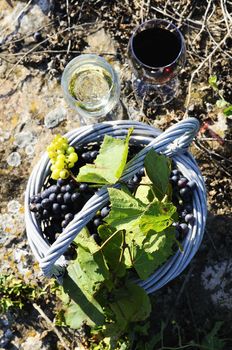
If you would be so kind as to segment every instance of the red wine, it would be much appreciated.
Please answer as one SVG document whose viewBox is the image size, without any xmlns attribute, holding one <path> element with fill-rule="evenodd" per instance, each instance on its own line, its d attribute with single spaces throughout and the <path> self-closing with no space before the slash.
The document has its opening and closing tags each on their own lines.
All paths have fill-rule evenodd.
<svg viewBox="0 0 232 350">
<path fill-rule="evenodd" d="M 181 43 L 180 39 L 175 34 L 168 30 L 161 28 L 155 27 L 144 30 L 140 32 L 134 36 L 132 44 L 134 53 L 137 58 L 144 64 L 148 66 L 156 68 L 166 66 L 172 63 L 178 56 L 181 50 Z"/>
</svg>

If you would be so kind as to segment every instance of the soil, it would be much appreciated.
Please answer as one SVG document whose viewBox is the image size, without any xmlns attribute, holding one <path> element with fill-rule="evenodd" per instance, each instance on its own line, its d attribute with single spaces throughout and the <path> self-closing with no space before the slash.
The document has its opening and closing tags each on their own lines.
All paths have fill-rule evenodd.
<svg viewBox="0 0 232 350">
<path fill-rule="evenodd" d="M 120 74 L 121 90 L 122 118 L 141 120 L 163 130 L 187 116 L 194 116 L 200 121 L 201 130 L 190 148 L 204 177 L 208 196 L 208 216 L 205 234 L 200 249 L 184 272 L 177 278 L 151 296 L 153 307 L 148 335 L 144 337 L 144 343 L 154 335 L 163 335 L 162 339 L 152 349 L 199 349 L 207 349 L 199 345 L 191 345 L 191 341 L 202 345 L 218 321 L 222 322 L 213 345 L 208 343 L 209 350 L 230 350 L 232 346 L 232 258 L 231 254 L 232 238 L 231 194 L 232 184 L 232 144 L 231 118 L 224 115 L 217 101 L 224 99 L 228 105 L 232 105 L 231 74 L 231 51 L 232 5 L 229 1 L 167 0 L 141 1 L 137 0 L 113 1 L 102 0 L 90 1 L 24 1 L 2 0 L 0 4 L 0 108 L 1 200 L 0 241 L 2 266 L 1 273 L 19 275 L 27 283 L 34 283 L 39 287 L 47 285 L 48 281 L 42 277 L 28 247 L 23 218 L 23 195 L 29 174 L 44 150 L 44 145 L 50 141 L 53 134 L 64 133 L 79 126 L 78 116 L 65 103 L 60 86 L 61 75 L 66 64 L 80 53 L 94 52 L 105 57 Z M 136 100 L 132 87 L 127 52 L 128 41 L 135 27 L 146 19 L 160 18 L 172 21 L 183 33 L 186 44 L 186 63 L 179 75 L 180 83 L 179 94 L 172 102 L 160 107 L 149 107 Z M 22 309 L 10 310 L 1 316 L 0 348 L 13 350 L 35 348 L 40 350 L 49 349 L 74 349 L 81 346 L 77 332 L 60 327 L 57 333 L 41 311 L 52 321 L 54 317 L 57 301 L 49 284 L 47 295 L 36 300 L 37 310 L 29 300 Z M 10 167 L 8 158 L 13 151 L 20 155 L 20 165 Z M 23 132 L 31 132 L 32 138 L 28 137 L 23 145 L 18 138 Z M 210 86 L 208 78 L 217 76 L 217 87 Z M 51 112 L 58 116 L 53 125 L 49 124 Z M 12 200 L 18 201 L 18 209 L 12 209 Z"/>
</svg>

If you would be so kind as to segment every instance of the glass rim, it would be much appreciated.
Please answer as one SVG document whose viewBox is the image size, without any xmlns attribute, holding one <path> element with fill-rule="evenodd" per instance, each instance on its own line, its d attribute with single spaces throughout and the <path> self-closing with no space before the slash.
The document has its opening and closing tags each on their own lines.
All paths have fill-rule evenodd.
<svg viewBox="0 0 232 350">
<path fill-rule="evenodd" d="M 141 66 L 143 66 L 149 69 L 157 71 L 161 69 L 167 68 L 173 65 L 179 58 L 183 51 L 185 47 L 184 37 L 183 36 L 180 30 L 171 22 L 166 20 L 160 19 L 150 19 L 152 20 L 145 21 L 137 26 L 138 27 L 135 27 L 134 31 L 130 38 L 129 42 L 129 46 L 132 52 L 133 56 Z M 157 67 L 150 66 L 142 62 L 137 56 L 134 51 L 133 46 L 133 40 L 137 33 L 137 31 L 145 25 L 152 22 L 155 23 L 165 23 L 172 26 L 172 27 L 178 34 L 180 38 L 181 47 L 179 52 L 176 58 L 170 63 L 168 65 Z"/>
<path fill-rule="evenodd" d="M 69 70 L 72 66 L 77 65 L 77 66 L 83 62 L 83 66 L 86 64 L 90 64 L 94 63 L 98 66 L 98 63 L 102 63 L 106 69 L 107 69 L 111 76 L 112 81 L 108 93 L 107 91 L 107 96 L 110 96 L 111 92 L 114 87 L 114 85 L 118 83 L 119 85 L 119 78 L 116 71 L 106 59 L 96 54 L 82 54 L 69 61 L 68 63 L 65 67 L 61 77 L 61 86 L 65 94 L 68 94 L 70 99 L 75 103 L 78 102 L 83 103 L 80 99 L 76 98 L 73 97 L 69 90 L 69 84 L 70 80 L 68 79 L 69 75 Z M 84 105 L 88 106 L 89 102 Z"/>
</svg>

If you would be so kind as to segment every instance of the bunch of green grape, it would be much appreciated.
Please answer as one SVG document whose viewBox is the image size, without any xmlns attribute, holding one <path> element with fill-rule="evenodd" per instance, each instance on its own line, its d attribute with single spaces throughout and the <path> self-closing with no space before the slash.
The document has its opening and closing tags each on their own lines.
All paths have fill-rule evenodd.
<svg viewBox="0 0 232 350">
<path fill-rule="evenodd" d="M 56 180 L 60 178 L 65 179 L 70 175 L 70 173 L 69 169 L 73 168 L 78 159 L 78 156 L 74 148 L 75 147 L 69 146 L 67 138 L 63 137 L 59 134 L 57 135 L 56 135 L 51 143 L 47 148 L 48 155 L 50 159 L 52 164 L 50 168 L 52 172 L 51 177 L 52 179 Z"/>
</svg>

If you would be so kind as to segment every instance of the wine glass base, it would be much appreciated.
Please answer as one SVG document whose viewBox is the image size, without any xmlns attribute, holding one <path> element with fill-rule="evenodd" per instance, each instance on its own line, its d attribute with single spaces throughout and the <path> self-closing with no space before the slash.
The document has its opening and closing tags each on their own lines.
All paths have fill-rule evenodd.
<svg viewBox="0 0 232 350">
<path fill-rule="evenodd" d="M 171 80 L 166 84 L 158 85 L 150 84 L 142 80 L 138 79 L 134 77 L 132 80 L 133 87 L 137 101 L 140 103 L 142 102 L 144 106 L 149 107 L 154 107 L 164 105 L 172 101 L 174 97 L 178 95 L 179 82 L 178 78 L 174 78 Z"/>
</svg>

